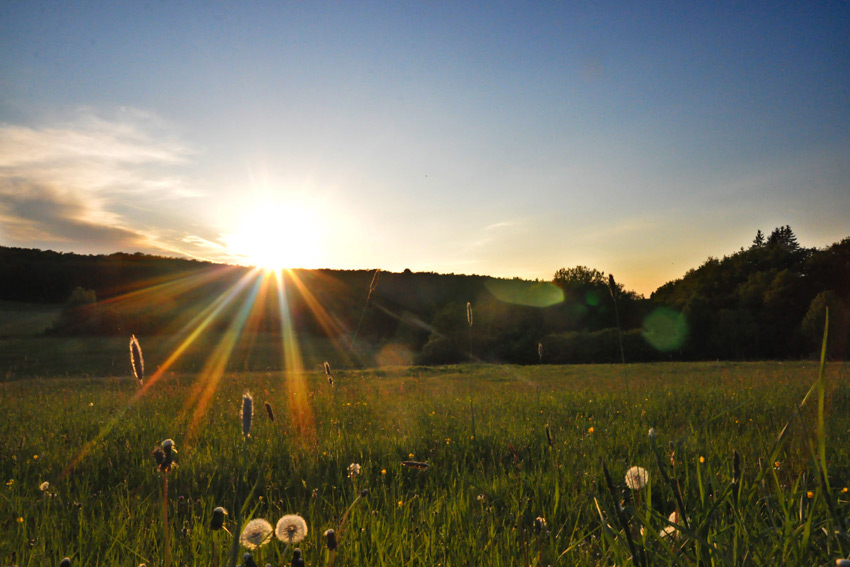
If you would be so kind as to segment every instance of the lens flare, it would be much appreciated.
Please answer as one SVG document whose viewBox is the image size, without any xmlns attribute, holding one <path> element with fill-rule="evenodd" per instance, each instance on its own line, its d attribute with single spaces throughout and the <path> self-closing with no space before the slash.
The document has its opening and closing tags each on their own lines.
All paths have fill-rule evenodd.
<svg viewBox="0 0 850 567">
<path fill-rule="evenodd" d="M 688 326 L 683 314 L 667 308 L 657 308 L 645 318 L 643 326 L 643 336 L 648 343 L 661 352 L 671 352 L 681 347 L 687 337 L 688 331 Z"/>
</svg>

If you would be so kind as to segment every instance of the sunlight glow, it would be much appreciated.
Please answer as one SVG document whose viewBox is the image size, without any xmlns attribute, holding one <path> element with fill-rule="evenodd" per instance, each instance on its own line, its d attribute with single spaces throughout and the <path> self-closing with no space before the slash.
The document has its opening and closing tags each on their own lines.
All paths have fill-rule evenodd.
<svg viewBox="0 0 850 567">
<path fill-rule="evenodd" d="M 225 245 L 238 262 L 272 271 L 287 268 L 302 268 L 319 267 L 322 237 L 322 230 L 316 213 L 313 208 L 302 202 L 271 199 L 263 199 L 250 206 L 242 213 L 233 233 L 223 235 Z"/>
</svg>

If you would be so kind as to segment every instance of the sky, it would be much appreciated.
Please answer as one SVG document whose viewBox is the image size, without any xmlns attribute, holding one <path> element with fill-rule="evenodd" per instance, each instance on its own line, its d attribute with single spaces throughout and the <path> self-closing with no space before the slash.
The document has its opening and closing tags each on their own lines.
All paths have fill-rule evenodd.
<svg viewBox="0 0 850 567">
<path fill-rule="evenodd" d="M 722 257 L 750 244 L 756 232 L 790 224 L 802 246 L 825 247 L 850 235 L 850 4 L 846 2 L 284 2 L 46 2 L 13 0 L 0 3 L 0 245 L 84 253 L 141 252 L 226 262 L 290 267 L 429 271 L 549 280 L 559 268 L 583 265 L 613 274 L 626 288 L 646 295 L 713 256 Z"/>
</svg>

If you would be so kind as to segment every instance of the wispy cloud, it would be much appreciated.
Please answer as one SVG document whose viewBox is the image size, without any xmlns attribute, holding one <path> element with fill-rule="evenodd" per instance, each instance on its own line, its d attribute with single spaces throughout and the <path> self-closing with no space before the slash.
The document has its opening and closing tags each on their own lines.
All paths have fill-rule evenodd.
<svg viewBox="0 0 850 567">
<path fill-rule="evenodd" d="M 5 244 L 20 246 L 58 246 L 83 251 L 141 250 L 154 252 L 174 248 L 156 238 L 157 228 L 133 218 L 131 212 L 135 203 L 146 206 L 153 202 L 186 199 L 200 195 L 173 169 L 188 162 L 193 152 L 185 145 L 161 132 L 162 128 L 154 116 L 126 109 L 118 119 L 108 120 L 89 112 L 81 112 L 72 120 L 59 125 L 39 127 L 0 123 L 0 236 Z"/>
<path fill-rule="evenodd" d="M 16 178 L 0 180 L 0 193 L 3 197 L 3 202 L 0 206 L 0 219 L 5 237 L 17 245 L 46 245 L 50 243 L 71 243 L 87 248 L 107 243 L 115 249 L 135 249 L 149 247 L 149 240 L 142 232 L 121 226 L 120 220 L 106 211 L 100 211 L 101 218 L 96 217 L 98 213 L 90 208 L 87 203 L 72 192 L 59 191 L 49 186 L 35 184 L 25 179 Z"/>
</svg>

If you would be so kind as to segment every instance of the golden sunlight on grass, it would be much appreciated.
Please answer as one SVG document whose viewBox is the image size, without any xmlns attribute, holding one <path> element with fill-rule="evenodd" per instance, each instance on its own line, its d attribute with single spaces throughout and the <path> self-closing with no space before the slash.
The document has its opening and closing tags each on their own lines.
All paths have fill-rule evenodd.
<svg viewBox="0 0 850 567">
<path fill-rule="evenodd" d="M 322 234 L 316 213 L 311 206 L 295 201 L 283 201 L 264 199 L 246 208 L 240 216 L 233 233 L 224 235 L 225 243 L 230 252 L 243 263 L 270 271 L 287 268 L 316 267 L 321 250 Z"/>
</svg>

